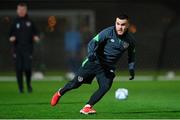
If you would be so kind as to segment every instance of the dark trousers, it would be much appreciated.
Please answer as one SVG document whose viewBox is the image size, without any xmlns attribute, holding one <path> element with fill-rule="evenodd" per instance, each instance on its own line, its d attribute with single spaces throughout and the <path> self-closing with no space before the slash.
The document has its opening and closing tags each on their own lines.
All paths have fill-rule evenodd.
<svg viewBox="0 0 180 120">
<path fill-rule="evenodd" d="M 69 82 L 60 90 L 60 94 L 63 95 L 67 92 L 73 89 L 80 87 L 83 83 L 87 83 L 90 84 L 94 78 L 95 76 L 97 79 L 99 87 L 98 90 L 96 90 L 90 98 L 87 104 L 94 105 L 105 95 L 110 88 L 111 88 L 114 77 L 115 77 L 114 70 L 111 69 L 107 67 L 103 67 L 103 66 L 97 63 L 93 62 L 91 62 L 87 61 L 84 66 L 81 66 L 78 72 L 73 80 Z"/>
<path fill-rule="evenodd" d="M 16 75 L 18 86 L 20 92 L 23 92 L 24 91 L 23 82 L 23 73 L 25 73 L 26 80 L 28 92 L 32 92 L 31 82 L 32 66 L 32 55 L 27 53 L 25 53 L 21 52 L 23 53 L 18 53 L 14 54 L 15 63 L 16 69 Z"/>
</svg>

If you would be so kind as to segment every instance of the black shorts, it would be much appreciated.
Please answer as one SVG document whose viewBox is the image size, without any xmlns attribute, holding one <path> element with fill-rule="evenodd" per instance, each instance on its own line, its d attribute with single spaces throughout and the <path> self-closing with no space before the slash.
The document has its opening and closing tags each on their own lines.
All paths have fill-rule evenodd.
<svg viewBox="0 0 180 120">
<path fill-rule="evenodd" d="M 108 81 L 113 81 L 114 77 L 115 77 L 114 70 L 104 66 L 100 64 L 95 62 L 91 62 L 87 60 L 79 69 L 76 75 L 74 80 L 78 80 L 76 82 L 84 83 L 87 84 L 91 84 L 93 80 L 95 77 L 99 80 L 104 79 L 108 79 Z"/>
</svg>

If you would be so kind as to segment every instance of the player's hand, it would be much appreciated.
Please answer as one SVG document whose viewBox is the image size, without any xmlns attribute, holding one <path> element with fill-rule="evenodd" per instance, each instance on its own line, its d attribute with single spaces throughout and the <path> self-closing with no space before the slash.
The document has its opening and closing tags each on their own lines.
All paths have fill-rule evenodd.
<svg viewBox="0 0 180 120">
<path fill-rule="evenodd" d="M 135 75 L 135 74 L 134 70 L 129 70 L 129 71 L 131 78 L 130 76 L 129 80 L 133 80 Z"/>
<path fill-rule="evenodd" d="M 9 38 L 10 42 L 14 42 L 16 39 L 16 37 L 14 36 L 12 36 Z"/>
<path fill-rule="evenodd" d="M 90 62 L 94 62 L 96 60 L 96 56 L 95 53 L 93 54 L 88 55 L 88 59 Z"/>
<path fill-rule="evenodd" d="M 33 37 L 34 41 L 38 43 L 40 40 L 41 39 L 37 36 L 35 36 Z"/>
</svg>

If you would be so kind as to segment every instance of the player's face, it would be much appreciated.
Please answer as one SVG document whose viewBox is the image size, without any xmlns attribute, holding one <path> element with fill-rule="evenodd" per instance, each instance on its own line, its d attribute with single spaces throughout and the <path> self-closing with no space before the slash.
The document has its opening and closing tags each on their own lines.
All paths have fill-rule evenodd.
<svg viewBox="0 0 180 120">
<path fill-rule="evenodd" d="M 23 17 L 26 16 L 27 12 L 27 7 L 25 6 L 17 6 L 17 13 L 19 17 Z"/>
<path fill-rule="evenodd" d="M 115 26 L 117 34 L 119 35 L 123 35 L 127 30 L 129 25 L 129 21 L 126 19 L 122 19 L 116 18 Z"/>
</svg>

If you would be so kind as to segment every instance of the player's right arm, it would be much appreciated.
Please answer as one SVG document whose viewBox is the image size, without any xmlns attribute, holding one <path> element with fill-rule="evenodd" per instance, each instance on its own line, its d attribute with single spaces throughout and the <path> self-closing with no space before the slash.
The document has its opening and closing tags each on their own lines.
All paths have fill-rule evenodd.
<svg viewBox="0 0 180 120">
<path fill-rule="evenodd" d="M 110 31 L 109 28 L 107 28 L 105 29 L 96 35 L 88 44 L 88 57 L 89 61 L 92 61 L 96 60 L 96 51 L 97 49 L 100 44 L 101 43 L 106 39 L 107 39 L 109 32 Z"/>
<path fill-rule="evenodd" d="M 14 20 L 13 22 L 10 29 L 9 36 L 9 41 L 11 42 L 15 42 L 16 38 L 16 22 Z"/>
</svg>

